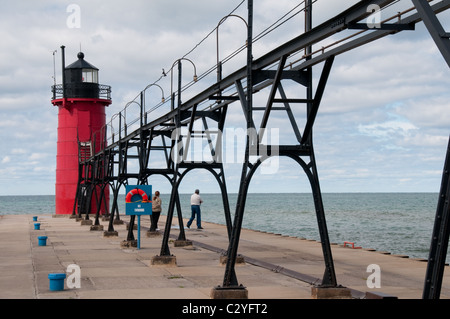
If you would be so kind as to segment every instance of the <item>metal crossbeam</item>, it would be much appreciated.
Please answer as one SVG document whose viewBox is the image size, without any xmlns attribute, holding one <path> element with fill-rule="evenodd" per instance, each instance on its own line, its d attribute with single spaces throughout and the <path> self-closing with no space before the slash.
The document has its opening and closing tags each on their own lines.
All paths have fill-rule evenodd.
<svg viewBox="0 0 450 319">
<path fill-rule="evenodd" d="M 305 127 L 302 139 L 300 142 L 302 144 L 306 143 L 310 136 L 312 129 L 319 107 L 321 101 L 324 93 L 325 88 L 331 69 L 334 60 L 334 56 L 327 59 L 322 72 L 317 89 L 316 94 L 312 103 L 311 109 Z"/>
<path fill-rule="evenodd" d="M 374 30 L 368 34 L 360 37 L 356 39 L 343 44 L 333 49 L 327 51 L 315 57 L 313 57 L 309 60 L 304 62 L 298 66 L 294 67 L 293 70 L 302 70 L 308 67 L 316 65 L 324 61 L 331 56 L 337 56 L 344 53 L 375 41 L 392 34 L 392 31 L 388 30 Z M 444 0 L 430 7 L 435 15 L 440 13 L 450 8 L 450 0 Z M 399 19 L 398 23 L 403 24 L 416 24 L 422 21 L 422 17 L 419 13 L 415 13 L 405 18 Z"/>
</svg>

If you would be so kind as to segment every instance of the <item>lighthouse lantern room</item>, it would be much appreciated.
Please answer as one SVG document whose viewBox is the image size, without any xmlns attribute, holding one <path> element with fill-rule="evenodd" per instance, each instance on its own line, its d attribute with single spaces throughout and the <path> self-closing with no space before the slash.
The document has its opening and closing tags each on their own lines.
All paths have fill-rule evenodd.
<svg viewBox="0 0 450 319">
<path fill-rule="evenodd" d="M 97 208 L 95 200 L 89 200 L 91 209 L 89 209 L 89 205 L 85 207 L 74 207 L 76 195 L 92 198 L 87 192 L 83 191 L 77 193 L 79 173 L 79 164 L 83 157 L 85 158 L 98 151 L 105 145 L 104 134 L 100 133 L 106 123 L 106 117 L 105 108 L 111 104 L 111 86 L 99 85 L 99 69 L 85 60 L 82 52 L 77 53 L 78 60 L 66 67 L 64 46 L 62 46 L 62 84 L 52 86 L 53 97 L 52 104 L 58 108 L 58 127 L 57 150 L 55 196 L 55 206 L 56 214 L 76 214 L 80 210 L 95 213 Z M 107 213 L 109 201 L 109 190 L 106 186 L 104 201 L 102 200 L 100 214 Z M 95 198 L 100 198 L 99 194 L 101 188 L 97 186 Z M 86 201 L 77 200 L 78 204 Z"/>
</svg>

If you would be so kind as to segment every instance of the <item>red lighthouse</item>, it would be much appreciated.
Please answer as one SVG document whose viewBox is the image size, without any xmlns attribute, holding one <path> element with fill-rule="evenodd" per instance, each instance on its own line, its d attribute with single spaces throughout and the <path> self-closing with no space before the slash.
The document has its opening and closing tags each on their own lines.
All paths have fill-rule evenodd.
<svg viewBox="0 0 450 319">
<path fill-rule="evenodd" d="M 79 167 L 79 145 L 83 145 L 90 153 L 98 151 L 101 146 L 100 139 L 104 137 L 100 133 L 106 122 L 105 108 L 111 104 L 110 87 L 98 83 L 98 69 L 86 61 L 82 52 L 78 53 L 78 60 L 65 68 L 64 46 L 62 46 L 63 84 L 52 86 L 53 95 L 52 104 L 58 107 L 58 129 L 56 170 L 55 203 L 56 214 L 72 214 L 77 191 Z M 109 203 L 109 189 L 105 188 L 105 203 Z M 93 199 L 91 212 L 96 213 L 96 203 Z M 100 213 L 104 214 L 106 209 L 103 204 Z M 92 141 L 95 135 L 96 141 Z"/>
</svg>

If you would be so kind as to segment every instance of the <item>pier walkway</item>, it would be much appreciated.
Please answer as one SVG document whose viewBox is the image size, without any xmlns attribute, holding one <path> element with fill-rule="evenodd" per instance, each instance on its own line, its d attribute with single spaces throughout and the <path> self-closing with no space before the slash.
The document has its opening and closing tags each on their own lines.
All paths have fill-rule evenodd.
<svg viewBox="0 0 450 319">
<path fill-rule="evenodd" d="M 222 283 L 225 268 L 219 261 L 221 254 L 227 247 L 226 226 L 204 222 L 204 230 L 186 229 L 186 237 L 193 242 L 193 246 L 175 247 L 170 243 L 171 253 L 176 256 L 176 266 L 152 266 L 150 262 L 152 257 L 159 254 L 162 237 L 146 237 L 150 219 L 143 217 L 141 223 L 140 249 L 121 247 L 121 242 L 125 240 L 127 232 L 126 225 L 115 225 L 119 237 L 104 237 L 102 231 L 91 231 L 89 226 L 82 225 L 73 219 L 48 215 L 39 215 L 40 230 L 35 229 L 32 215 L 1 215 L 0 223 L 0 299 L 140 299 L 209 299 L 212 288 Z M 311 287 L 322 278 L 324 268 L 320 242 L 243 229 L 238 253 L 244 257 L 245 263 L 236 266 L 236 272 L 241 284 L 247 287 L 249 299 L 311 299 Z M 354 298 L 366 298 L 366 292 L 381 293 L 403 299 L 418 299 L 422 297 L 423 284 L 427 262 L 365 249 L 354 249 L 341 243 L 331 245 L 339 285 L 350 288 Z M 80 288 L 67 289 L 67 281 L 64 291 L 50 291 L 48 273 L 66 273 L 67 267 L 72 264 L 79 265 L 81 275 Z M 372 264 L 378 265 L 381 271 L 380 288 L 368 288 L 367 279 L 372 273 L 367 271 L 367 267 Z M 446 268 L 440 299 L 450 299 L 450 274 Z M 38 236 L 48 236 L 46 246 L 38 246 Z M 161 216 L 159 228 L 164 229 L 165 216 Z M 177 224 L 171 229 L 171 235 L 178 235 Z"/>
</svg>

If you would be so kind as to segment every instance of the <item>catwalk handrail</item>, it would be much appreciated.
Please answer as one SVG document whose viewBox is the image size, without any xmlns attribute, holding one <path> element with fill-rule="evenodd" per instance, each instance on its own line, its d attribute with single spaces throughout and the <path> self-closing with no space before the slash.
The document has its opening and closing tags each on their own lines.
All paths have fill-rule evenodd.
<svg viewBox="0 0 450 319">
<path fill-rule="evenodd" d="M 394 2 L 396 0 L 363 0 L 346 10 L 309 31 L 300 35 L 269 52 L 252 62 L 253 70 L 256 71 L 264 69 L 280 60 L 284 56 L 289 56 L 303 50 L 308 47 L 337 33 L 349 28 L 350 25 L 358 22 L 368 17 L 371 13 L 366 10 L 369 5 L 377 5 L 382 8 Z M 139 128 L 116 141 L 106 146 L 104 150 L 115 148 L 121 143 L 125 142 L 138 136 L 142 130 L 147 130 L 161 126 L 161 128 L 167 130 L 163 125 L 176 117 L 179 112 L 186 111 L 201 103 L 206 101 L 215 95 L 233 86 L 238 81 L 245 79 L 247 75 L 246 65 L 209 87 L 171 111 L 148 123 L 142 124 Z M 392 34 L 393 30 L 374 30 L 364 37 L 358 38 L 351 42 L 342 45 L 336 48 L 304 62 L 292 69 L 293 70 L 299 71 L 320 63 L 324 61 L 328 56 L 340 54 L 388 35 Z M 422 20 L 419 14 L 415 13 L 404 19 L 399 19 L 398 24 L 415 24 Z M 433 11 L 440 13 L 450 8 L 450 0 L 444 0 L 432 6 Z M 211 109 L 212 110 L 219 108 L 233 101 L 228 101 Z M 93 154 L 93 158 L 98 154 L 104 152 L 101 149 L 97 154 Z M 125 129 L 120 127 L 118 133 Z"/>
</svg>

